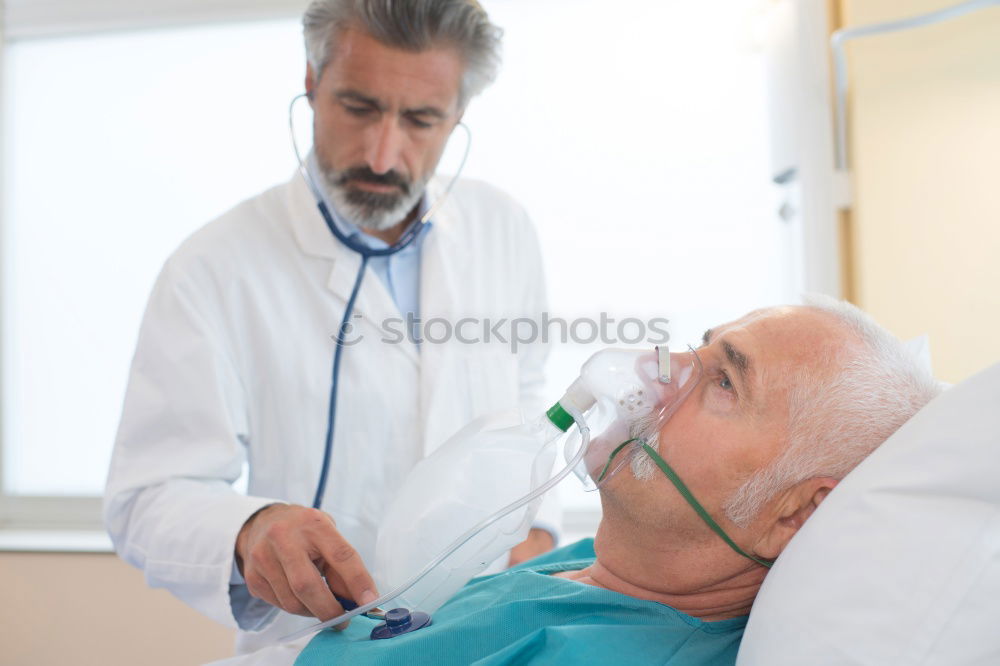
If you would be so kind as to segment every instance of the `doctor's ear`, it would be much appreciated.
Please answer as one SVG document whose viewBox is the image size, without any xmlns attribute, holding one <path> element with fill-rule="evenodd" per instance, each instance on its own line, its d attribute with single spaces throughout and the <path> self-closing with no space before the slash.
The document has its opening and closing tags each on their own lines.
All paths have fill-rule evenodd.
<svg viewBox="0 0 1000 666">
<path fill-rule="evenodd" d="M 311 105 L 314 100 L 316 81 L 314 72 L 311 64 L 307 65 L 307 69 L 304 83 L 305 87 L 305 95 Z"/>
</svg>

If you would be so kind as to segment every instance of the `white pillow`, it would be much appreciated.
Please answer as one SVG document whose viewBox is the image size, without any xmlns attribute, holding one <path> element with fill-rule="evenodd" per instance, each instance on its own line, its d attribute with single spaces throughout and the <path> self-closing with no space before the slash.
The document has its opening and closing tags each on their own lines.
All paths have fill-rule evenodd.
<svg viewBox="0 0 1000 666">
<path fill-rule="evenodd" d="M 798 533 L 768 575 L 755 602 L 737 660 L 737 666 L 870 665 L 884 666 L 1000 664 L 1000 363 L 946 391 L 917 414 L 837 486 Z"/>
</svg>

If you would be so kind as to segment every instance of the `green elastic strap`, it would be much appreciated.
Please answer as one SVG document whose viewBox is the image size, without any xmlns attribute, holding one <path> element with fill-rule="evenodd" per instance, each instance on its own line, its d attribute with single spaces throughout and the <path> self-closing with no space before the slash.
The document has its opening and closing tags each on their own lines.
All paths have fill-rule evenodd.
<svg viewBox="0 0 1000 666">
<path fill-rule="evenodd" d="M 595 483 L 597 484 L 601 483 L 606 475 L 615 456 L 627 445 L 634 442 L 640 441 L 639 438 L 632 438 L 619 445 L 612 451 L 599 476 Z"/>
<path fill-rule="evenodd" d="M 673 484 L 681 495 L 709 527 L 728 545 L 737 553 L 763 566 L 769 568 L 773 565 L 773 561 L 760 559 L 743 551 L 725 532 L 697 500 L 680 478 L 657 452 L 644 441 L 638 438 L 632 438 L 619 445 L 612 451 L 597 480 L 598 484 L 603 480 L 608 471 L 613 460 L 618 453 L 629 444 L 640 441 L 643 449 Z"/>
<path fill-rule="evenodd" d="M 728 545 L 737 553 L 763 566 L 769 568 L 773 565 L 773 561 L 761 559 L 747 553 L 734 542 L 716 522 L 697 500 L 679 477 L 659 454 L 644 441 L 641 447 L 653 460 L 661 470 L 674 485 L 678 491 L 708 526 Z"/>
<path fill-rule="evenodd" d="M 573 417 L 557 402 L 546 412 L 548 419 L 557 427 L 565 433 L 574 422 Z"/>
</svg>

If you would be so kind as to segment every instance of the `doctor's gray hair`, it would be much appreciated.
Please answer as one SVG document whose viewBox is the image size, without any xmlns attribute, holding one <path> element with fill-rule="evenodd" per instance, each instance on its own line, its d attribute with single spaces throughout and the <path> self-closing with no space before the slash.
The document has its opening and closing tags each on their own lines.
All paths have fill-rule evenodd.
<svg viewBox="0 0 1000 666">
<path fill-rule="evenodd" d="M 494 81 L 500 65 L 502 30 L 490 22 L 486 13 L 476 0 L 314 0 L 308 7 L 303 18 L 304 37 L 307 56 L 317 82 L 335 49 L 337 39 L 346 29 L 353 28 L 361 30 L 386 46 L 416 53 L 436 47 L 454 47 L 464 60 L 465 68 L 459 94 L 459 105 L 463 108 L 470 98 L 480 93 Z"/>
<path fill-rule="evenodd" d="M 941 387 L 921 361 L 868 315 L 853 305 L 827 297 L 811 296 L 806 299 L 806 306 L 831 315 L 853 334 L 857 342 L 842 345 L 824 367 L 804 369 L 793 378 L 789 398 L 789 425 L 787 446 L 772 462 L 756 472 L 727 500 L 724 509 L 727 517 L 740 527 L 747 527 L 766 503 L 782 491 L 810 478 L 825 477 L 842 479 L 917 412 L 941 392 Z"/>
</svg>

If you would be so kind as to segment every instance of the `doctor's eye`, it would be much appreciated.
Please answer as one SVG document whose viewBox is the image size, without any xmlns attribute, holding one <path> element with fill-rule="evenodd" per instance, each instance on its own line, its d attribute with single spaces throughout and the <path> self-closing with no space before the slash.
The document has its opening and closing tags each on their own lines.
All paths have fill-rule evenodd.
<svg viewBox="0 0 1000 666">
<path fill-rule="evenodd" d="M 414 113 L 407 113 L 404 117 L 411 125 L 419 129 L 426 129 L 432 127 L 433 123 L 424 114 Z"/>
<path fill-rule="evenodd" d="M 372 107 L 344 104 L 343 108 L 350 114 L 357 117 L 363 117 L 370 114 L 373 110 Z"/>
</svg>

